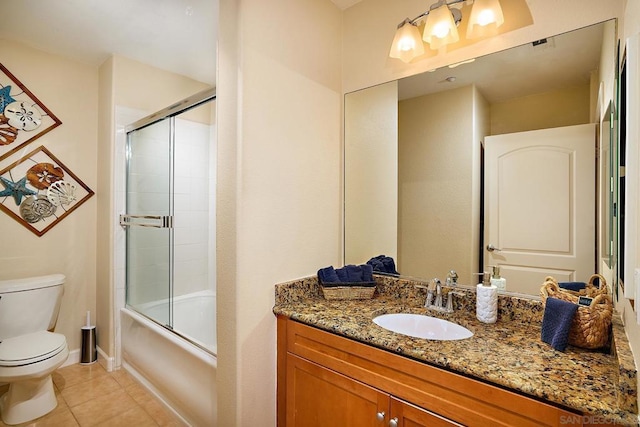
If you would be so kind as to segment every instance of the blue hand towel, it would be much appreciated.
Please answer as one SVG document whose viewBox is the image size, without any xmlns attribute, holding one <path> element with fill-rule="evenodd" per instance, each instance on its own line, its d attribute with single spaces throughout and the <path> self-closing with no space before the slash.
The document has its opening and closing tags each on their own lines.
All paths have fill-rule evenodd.
<svg viewBox="0 0 640 427">
<path fill-rule="evenodd" d="M 328 267 L 318 270 L 317 274 L 319 279 L 323 283 L 330 283 L 339 282 L 340 280 L 333 266 Z"/>
<path fill-rule="evenodd" d="M 394 274 L 399 274 L 396 270 L 395 263 L 392 257 L 385 257 L 381 260 L 384 266 L 387 273 Z"/>
<path fill-rule="evenodd" d="M 338 287 L 340 283 L 355 283 L 374 282 L 373 277 L 373 268 L 369 265 L 364 264 L 362 265 L 348 265 L 335 270 L 333 266 L 319 269 L 317 273 L 319 281 L 324 284 L 331 284 Z"/>
<path fill-rule="evenodd" d="M 555 349 L 559 351 L 564 351 L 568 344 L 569 332 L 573 318 L 579 305 L 573 303 L 554 298 L 547 298 L 543 318 L 541 336 L 542 341 L 548 343 Z"/>
<path fill-rule="evenodd" d="M 586 288 L 586 283 L 582 282 L 559 282 L 558 284 L 560 288 L 561 288 L 573 291 L 578 291 L 582 290 Z"/>
<path fill-rule="evenodd" d="M 338 277 L 340 282 L 348 282 L 348 276 L 347 271 L 345 267 L 341 267 L 343 268 L 336 269 L 335 271 Z"/>
<path fill-rule="evenodd" d="M 373 282 L 373 269 L 371 265 L 365 264 L 359 265 L 362 270 L 362 280 L 365 282 Z"/>
<path fill-rule="evenodd" d="M 386 272 L 383 264 L 382 261 L 376 258 L 373 258 L 368 261 L 367 260 L 367 265 L 369 265 L 372 267 L 373 271 L 380 272 Z"/>
<path fill-rule="evenodd" d="M 343 268 L 345 268 L 347 276 L 347 281 L 350 282 L 362 282 L 363 280 L 363 275 L 361 267 L 360 267 L 356 265 L 347 265 Z"/>
<path fill-rule="evenodd" d="M 370 259 L 367 264 L 372 266 L 373 271 L 382 273 L 395 274 L 400 274 L 396 270 L 395 263 L 392 257 L 388 257 L 384 255 L 380 255 Z"/>
</svg>

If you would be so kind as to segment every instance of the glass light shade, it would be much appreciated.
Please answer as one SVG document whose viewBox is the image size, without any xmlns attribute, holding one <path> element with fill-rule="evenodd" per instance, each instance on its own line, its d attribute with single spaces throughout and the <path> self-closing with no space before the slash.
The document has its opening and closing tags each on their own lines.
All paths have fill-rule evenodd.
<svg viewBox="0 0 640 427">
<path fill-rule="evenodd" d="M 457 42 L 459 40 L 459 36 L 452 12 L 446 4 L 443 5 L 434 9 L 430 10 L 427 16 L 423 36 L 423 40 L 429 43 L 431 49 L 438 49 L 448 44 Z"/>
<path fill-rule="evenodd" d="M 397 58 L 407 63 L 416 57 L 424 54 L 424 45 L 417 26 L 406 21 L 396 32 L 390 51 L 389 56 L 393 58 Z"/>
<path fill-rule="evenodd" d="M 487 35 L 495 35 L 497 28 L 504 23 L 504 18 L 501 6 L 500 5 L 499 0 L 475 0 L 472 7 L 469 20 L 466 36 L 470 39 L 481 37 Z"/>
</svg>

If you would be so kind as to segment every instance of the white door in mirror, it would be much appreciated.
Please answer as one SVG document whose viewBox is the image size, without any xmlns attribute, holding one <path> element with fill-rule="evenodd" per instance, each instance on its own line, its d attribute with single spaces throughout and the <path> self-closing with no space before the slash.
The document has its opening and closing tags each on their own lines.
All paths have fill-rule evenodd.
<svg viewBox="0 0 640 427">
<path fill-rule="evenodd" d="M 401 313 L 395 313 L 381 315 L 374 318 L 373 322 L 385 329 L 413 337 L 434 340 L 459 340 L 469 338 L 473 336 L 473 332 L 464 327 L 449 321 L 419 314 Z"/>
</svg>

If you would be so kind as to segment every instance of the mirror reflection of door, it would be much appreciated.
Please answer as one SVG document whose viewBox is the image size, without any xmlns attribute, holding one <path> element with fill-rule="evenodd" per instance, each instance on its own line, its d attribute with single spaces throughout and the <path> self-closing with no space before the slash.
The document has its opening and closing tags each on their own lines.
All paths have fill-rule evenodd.
<svg viewBox="0 0 640 427">
<path fill-rule="evenodd" d="M 485 244 L 499 249 L 485 252 L 485 271 L 490 271 L 489 265 L 499 265 L 507 284 L 506 291 L 530 294 L 537 293 L 546 276 L 550 275 L 561 281 L 587 281 L 596 270 L 595 241 L 595 153 L 596 129 L 594 124 L 578 125 L 485 137 Z"/>
</svg>

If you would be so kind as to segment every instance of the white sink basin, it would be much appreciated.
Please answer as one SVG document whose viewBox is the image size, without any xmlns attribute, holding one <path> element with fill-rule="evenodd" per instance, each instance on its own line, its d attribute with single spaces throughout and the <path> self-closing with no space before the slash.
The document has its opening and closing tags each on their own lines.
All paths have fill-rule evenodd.
<svg viewBox="0 0 640 427">
<path fill-rule="evenodd" d="M 381 315 L 374 318 L 373 322 L 379 326 L 390 331 L 414 337 L 435 340 L 458 340 L 470 338 L 474 333 L 464 327 L 446 320 L 436 318 L 424 315 L 404 313 L 394 313 Z"/>
</svg>

